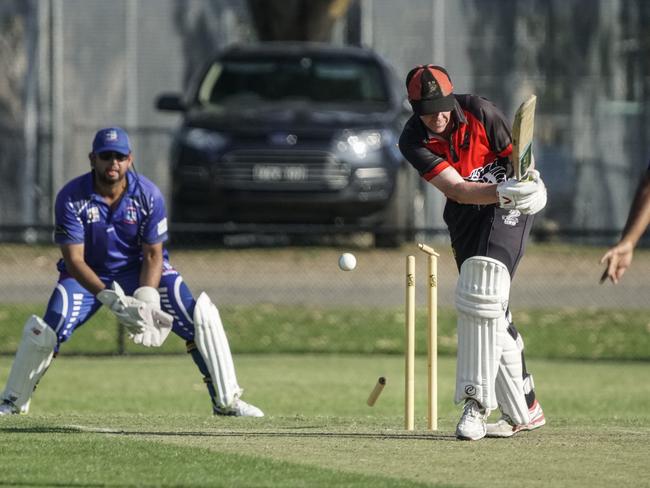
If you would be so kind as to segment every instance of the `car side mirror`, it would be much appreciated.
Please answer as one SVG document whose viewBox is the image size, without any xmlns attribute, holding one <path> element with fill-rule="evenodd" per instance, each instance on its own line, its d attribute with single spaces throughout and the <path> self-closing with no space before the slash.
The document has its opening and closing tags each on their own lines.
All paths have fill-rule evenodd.
<svg viewBox="0 0 650 488">
<path fill-rule="evenodd" d="M 165 111 L 185 111 L 187 108 L 183 102 L 180 94 L 172 93 L 163 93 L 157 97 L 155 105 L 158 110 Z"/>
</svg>

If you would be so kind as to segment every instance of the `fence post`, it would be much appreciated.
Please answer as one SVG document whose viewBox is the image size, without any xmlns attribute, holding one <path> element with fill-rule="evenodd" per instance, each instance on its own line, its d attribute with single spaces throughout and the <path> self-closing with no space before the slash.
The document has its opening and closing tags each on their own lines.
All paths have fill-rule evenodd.
<svg viewBox="0 0 650 488">
<path fill-rule="evenodd" d="M 116 321 L 117 326 L 118 330 L 117 339 L 117 355 L 125 355 L 126 351 L 125 350 L 125 327 L 118 321 Z"/>
</svg>

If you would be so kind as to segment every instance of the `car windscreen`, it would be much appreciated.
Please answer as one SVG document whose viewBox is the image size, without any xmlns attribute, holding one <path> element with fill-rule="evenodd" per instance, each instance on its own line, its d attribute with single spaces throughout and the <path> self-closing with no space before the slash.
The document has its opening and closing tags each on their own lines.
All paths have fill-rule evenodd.
<svg viewBox="0 0 650 488">
<path fill-rule="evenodd" d="M 226 105 L 232 103 L 280 102 L 294 100 L 304 100 L 320 103 L 359 103 L 388 104 L 389 97 L 382 70 L 376 63 L 359 60 L 341 59 L 321 59 L 304 57 L 292 59 L 246 59 L 228 60 L 214 63 L 207 72 L 199 87 L 198 102 L 203 105 Z"/>
</svg>

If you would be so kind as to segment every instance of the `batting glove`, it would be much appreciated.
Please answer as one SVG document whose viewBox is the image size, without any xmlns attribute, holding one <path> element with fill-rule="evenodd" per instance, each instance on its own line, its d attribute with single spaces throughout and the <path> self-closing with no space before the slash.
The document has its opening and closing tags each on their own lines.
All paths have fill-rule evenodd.
<svg viewBox="0 0 650 488">
<path fill-rule="evenodd" d="M 546 188 L 537 170 L 528 171 L 527 177 L 520 181 L 512 178 L 502 182 L 497 185 L 497 194 L 499 198 L 499 207 L 506 209 L 514 209 L 518 210 L 523 214 L 535 214 L 542 210 L 546 205 L 547 201 L 547 193 Z"/>
</svg>

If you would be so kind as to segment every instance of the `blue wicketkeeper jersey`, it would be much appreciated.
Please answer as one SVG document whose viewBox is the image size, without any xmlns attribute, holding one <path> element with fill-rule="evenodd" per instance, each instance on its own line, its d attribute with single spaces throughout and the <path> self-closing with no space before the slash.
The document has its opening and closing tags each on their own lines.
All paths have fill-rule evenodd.
<svg viewBox="0 0 650 488">
<path fill-rule="evenodd" d="M 126 175 L 128 185 L 126 191 L 115 209 L 111 209 L 101 196 L 94 192 L 93 173 L 89 172 L 72 180 L 61 189 L 57 196 L 55 206 L 55 243 L 60 244 L 84 243 L 85 262 L 101 277 L 106 278 L 138 268 L 142 259 L 142 243 L 153 244 L 166 241 L 168 237 L 167 222 L 164 200 L 159 189 L 147 178 L 129 171 Z M 65 262 L 61 259 L 56 266 L 60 272 L 65 272 Z M 168 260 L 166 250 L 163 259 Z"/>
</svg>

